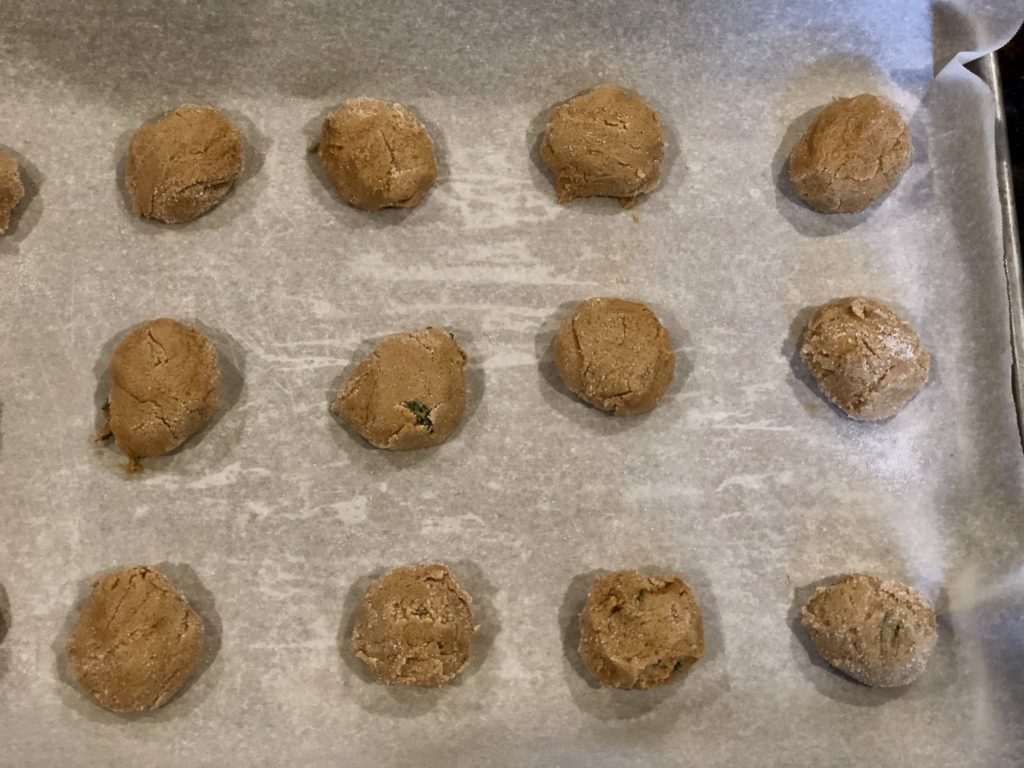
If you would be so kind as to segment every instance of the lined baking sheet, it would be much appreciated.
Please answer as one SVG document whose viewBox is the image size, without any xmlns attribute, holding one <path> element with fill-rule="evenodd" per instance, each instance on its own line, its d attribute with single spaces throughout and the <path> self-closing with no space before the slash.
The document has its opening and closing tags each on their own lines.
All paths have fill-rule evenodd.
<svg viewBox="0 0 1024 768">
<path fill-rule="evenodd" d="M 1019 3 L 684 3 L 268 3 L 103 2 L 85 8 L 51 0 L 21 0 L 0 12 L 0 144 L 20 159 L 30 192 L 11 233 L 0 240 L 0 601 L 8 625 L 0 646 L 0 763 L 12 765 L 459 765 L 474 766 L 1013 765 L 1024 749 L 1022 456 L 1011 394 L 1006 290 L 991 150 L 991 95 L 951 57 L 996 46 L 1021 22 Z M 203 614 L 211 638 L 199 675 L 176 701 L 151 716 L 124 718 L 100 710 L 70 683 L 61 649 L 87 587 L 100 572 L 135 563 L 163 564 Z M 224 407 L 211 427 L 182 450 L 127 478 L 114 448 L 89 444 L 106 394 L 105 369 L 115 344 L 136 324 L 163 314 L 196 322 L 217 342 L 225 369 Z M 600 690 L 581 672 L 574 621 L 594 573 L 623 566 L 675 571 L 695 588 L 705 614 L 708 653 L 681 684 L 644 693 Z M 462 429 L 442 448 L 401 455 L 372 450 L 332 419 L 327 406 L 345 374 L 385 334 L 430 324 L 452 329 L 469 353 L 470 402 Z M 352 611 L 371 577 L 397 564 L 444 560 L 474 598 L 481 632 L 470 667 L 445 691 L 394 690 L 372 684 L 347 647 Z M 938 605 L 941 639 L 925 677 L 904 691 L 867 690 L 835 674 L 809 653 L 795 620 L 800 602 L 821 579 L 859 569 L 914 583 Z M 851 423 L 826 404 L 797 364 L 796 341 L 813 306 L 856 293 L 891 303 L 916 327 L 933 358 L 932 381 L 901 415 L 887 424 Z M 670 144 L 662 187 L 629 212 L 610 199 L 558 205 L 535 150 L 550 106 L 604 81 L 632 88 L 660 111 Z M 645 417 L 616 420 L 572 400 L 559 385 L 549 350 L 555 328 L 578 300 L 614 294 L 649 302 L 669 329 L 680 357 L 676 380 L 661 407 Z M 896 191 L 863 215 L 826 217 L 801 206 L 782 181 L 786 155 L 818 109 L 833 97 L 865 91 L 889 97 L 909 120 L 916 159 Z M 174 228 L 132 218 L 118 169 L 136 126 L 184 102 L 218 104 L 250 142 L 246 174 L 223 204 L 196 223 Z M 440 180 L 419 208 L 370 215 L 342 206 L 307 153 L 328 110 L 360 94 L 405 102 L 425 120 L 439 152 Z"/>
</svg>

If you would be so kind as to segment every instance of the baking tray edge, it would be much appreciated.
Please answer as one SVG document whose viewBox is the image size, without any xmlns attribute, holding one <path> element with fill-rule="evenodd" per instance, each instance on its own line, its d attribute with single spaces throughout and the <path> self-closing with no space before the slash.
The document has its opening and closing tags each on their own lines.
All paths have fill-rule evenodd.
<svg viewBox="0 0 1024 768">
<path fill-rule="evenodd" d="M 1000 72 L 996 53 L 992 52 L 981 57 L 969 67 L 988 85 L 994 96 L 995 111 L 994 138 L 997 183 L 1002 215 L 1004 266 L 1007 282 L 1012 358 L 1012 386 L 1019 432 L 1024 449 L 1024 381 L 1021 368 L 1024 364 L 1024 273 L 1021 260 L 1021 250 L 1004 103 Z"/>
</svg>

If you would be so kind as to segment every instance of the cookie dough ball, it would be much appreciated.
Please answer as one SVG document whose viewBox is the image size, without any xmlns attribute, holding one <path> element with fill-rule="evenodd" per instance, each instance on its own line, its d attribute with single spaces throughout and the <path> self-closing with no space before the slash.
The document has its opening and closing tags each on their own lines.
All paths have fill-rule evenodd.
<svg viewBox="0 0 1024 768">
<path fill-rule="evenodd" d="M 219 110 L 214 108 L 184 105 L 154 122 L 144 125 L 133 135 L 128 154 L 127 180 L 135 214 L 169 223 L 182 223 L 196 219 L 217 205 L 228 192 L 243 168 L 243 140 L 241 135 Z"/>
<path fill-rule="evenodd" d="M 571 316 L 564 321 L 554 341 L 554 359 L 561 378 L 568 389 L 590 405 L 618 416 L 631 415 L 649 411 L 657 405 L 673 380 L 675 365 L 675 355 L 667 332 L 653 312 L 644 304 L 616 298 L 592 298 L 580 304 Z"/>
<path fill-rule="evenodd" d="M 79 685 L 101 706 L 112 711 L 125 712 L 157 709 L 171 700 L 193 673 L 201 655 L 204 633 L 202 621 L 171 581 L 156 569 L 143 565 L 108 574 L 94 583 L 77 625 L 66 647 L 71 669 Z"/>
<path fill-rule="evenodd" d="M 866 575 L 847 575 L 831 586 L 820 588 L 802 610 L 802 622 L 819 654 L 830 664 L 865 685 L 879 687 L 896 687 L 910 684 L 922 674 L 937 641 L 937 625 L 934 612 L 928 600 L 918 591 L 908 586 Z"/>
<path fill-rule="evenodd" d="M 798 142 L 789 160 L 789 175 L 798 196 L 815 209 L 825 213 L 845 213 L 861 211 L 894 188 L 911 161 L 911 145 L 908 127 L 896 109 L 885 100 L 870 94 L 862 94 L 855 97 L 836 99 L 820 113 Z"/>
<path fill-rule="evenodd" d="M 323 126 L 318 152 L 324 171 L 344 200 L 354 207 L 370 211 L 388 207 L 412 208 L 418 205 L 438 175 L 432 141 L 424 125 L 403 105 L 364 97 L 345 102 L 327 118 Z"/>
<path fill-rule="evenodd" d="M 376 447 L 391 450 L 412 450 L 441 444 L 451 436 L 464 414 L 466 403 L 466 387 L 464 369 L 467 357 L 451 333 L 437 328 L 428 327 L 418 331 L 400 333 L 386 337 L 370 355 L 362 361 L 340 390 L 331 411 L 351 425 L 359 434 Z"/>
<path fill-rule="evenodd" d="M 12 212 L 23 199 L 25 191 L 22 183 L 18 166 L 15 160 L 5 153 L 0 152 L 0 235 L 5 234 L 9 226 Z"/>
<path fill-rule="evenodd" d="M 704 631 L 701 611 L 692 589 L 678 575 L 648 577 L 630 569 L 608 574 L 597 579 L 588 596 L 580 618 L 580 654 L 590 673 L 602 684 L 619 688 L 644 689 L 668 683 L 683 675 L 704 655 Z"/>
<path fill-rule="evenodd" d="M 471 598 L 458 584 L 447 567 L 440 564 L 426 564 L 393 570 L 370 585 L 358 609 L 352 639 L 352 647 L 356 655 L 370 667 L 379 681 L 387 684 L 440 688 L 456 676 L 468 663 L 470 645 L 480 627 L 474 625 L 470 608 Z"/>
<path fill-rule="evenodd" d="M 801 358 L 829 399 L 854 420 L 877 421 L 892 417 L 923 387 L 928 377 L 930 357 L 922 348 L 918 334 L 898 315 L 884 304 L 861 297 L 841 299 L 822 306 L 813 315 L 803 337 Z"/>
<path fill-rule="evenodd" d="M 541 149 L 541 156 L 555 180 L 559 202 L 566 203 L 580 197 L 603 196 L 619 198 L 624 206 L 630 206 L 638 195 L 652 191 L 659 183 L 665 143 L 658 115 L 646 102 L 614 85 L 601 85 L 556 108 L 550 117 Z"/>
<path fill-rule="evenodd" d="M 139 469 L 139 458 L 164 455 L 174 450 L 208 423 L 217 406 L 220 380 L 217 351 L 208 339 L 197 329 L 167 318 L 161 318 L 147 323 L 131 332 L 116 348 L 109 368 L 112 384 L 108 402 L 108 424 L 99 437 L 113 436 L 117 445 L 131 460 L 130 469 Z"/>
</svg>

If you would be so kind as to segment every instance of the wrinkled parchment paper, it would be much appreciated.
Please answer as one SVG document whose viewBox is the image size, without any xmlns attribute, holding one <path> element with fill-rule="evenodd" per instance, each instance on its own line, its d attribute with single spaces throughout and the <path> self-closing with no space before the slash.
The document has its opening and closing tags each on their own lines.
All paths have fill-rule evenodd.
<svg viewBox="0 0 1024 768">
<path fill-rule="evenodd" d="M 0 629 L 0 765 L 432 766 L 1011 766 L 1024 754 L 1022 455 L 1011 395 L 1005 282 L 991 152 L 991 94 L 953 58 L 961 51 L 986 51 L 1011 35 L 1023 15 L 1018 3 L 838 2 L 328 3 L 5 0 L 0 11 L 0 145 L 19 157 L 30 191 L 12 232 L 0 240 Z M 199 674 L 178 699 L 149 717 L 122 717 L 99 710 L 71 682 L 61 650 L 90 582 L 106 570 L 135 563 L 160 564 L 185 590 L 207 623 L 209 641 Z M 163 314 L 199 323 L 221 348 L 225 404 L 212 426 L 182 450 L 129 478 L 114 447 L 90 444 L 108 384 L 104 373 L 114 346 L 135 324 Z M 707 620 L 707 656 L 680 685 L 644 693 L 599 690 L 581 673 L 574 620 L 595 572 L 627 566 L 677 571 L 695 587 Z M 470 404 L 463 427 L 445 447 L 401 456 L 370 449 L 328 415 L 328 402 L 344 376 L 382 335 L 429 324 L 451 328 L 472 356 Z M 469 669 L 446 691 L 394 690 L 372 684 L 347 647 L 353 609 L 371 577 L 396 564 L 442 559 L 473 595 L 481 632 Z M 910 581 L 931 596 L 940 611 L 941 640 L 925 677 L 905 691 L 868 690 L 833 673 L 810 653 L 795 616 L 814 585 L 841 572 L 861 570 Z M 932 382 L 891 424 L 854 424 L 826 404 L 795 360 L 796 341 L 812 306 L 853 293 L 876 297 L 903 311 L 934 356 Z M 659 109 L 671 143 L 662 187 L 630 213 L 607 199 L 558 206 L 535 145 L 552 105 L 606 80 L 634 89 Z M 616 420 L 576 402 L 560 388 L 548 348 L 555 329 L 576 301 L 598 294 L 647 300 L 669 328 L 680 356 L 677 379 L 661 407 L 646 417 Z M 915 161 L 894 194 L 861 216 L 822 216 L 800 205 L 780 178 L 796 137 L 829 98 L 870 90 L 893 99 L 911 123 Z M 225 203 L 198 222 L 177 228 L 135 220 L 127 210 L 121 161 L 134 128 L 183 102 L 219 104 L 250 141 L 247 172 Z M 419 209 L 368 215 L 341 205 L 307 152 L 327 111 L 359 94 L 406 102 L 423 117 L 437 144 L 442 176 Z"/>
</svg>

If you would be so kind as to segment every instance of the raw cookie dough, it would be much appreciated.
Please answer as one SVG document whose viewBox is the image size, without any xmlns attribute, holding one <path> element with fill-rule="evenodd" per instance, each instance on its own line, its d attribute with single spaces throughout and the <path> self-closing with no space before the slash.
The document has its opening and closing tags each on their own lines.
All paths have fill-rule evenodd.
<svg viewBox="0 0 1024 768">
<path fill-rule="evenodd" d="M 156 569 L 143 565 L 108 574 L 94 583 L 78 623 L 66 647 L 71 669 L 77 682 L 98 704 L 111 711 L 124 712 L 157 709 L 172 699 L 195 670 L 202 651 L 204 632 L 202 621 L 171 581 Z"/>
<path fill-rule="evenodd" d="M 0 152 L 0 235 L 4 234 L 9 227 L 12 210 L 23 200 L 25 191 L 21 181 L 19 169 L 15 160 L 5 153 Z"/>
<path fill-rule="evenodd" d="M 98 439 L 113 436 L 117 445 L 130 459 L 129 470 L 138 470 L 140 458 L 159 456 L 173 451 L 209 422 L 218 402 L 220 376 L 216 349 L 200 331 L 171 319 L 161 318 L 147 323 L 131 332 L 116 348 L 109 367 L 112 383 L 107 409 L 108 422 Z"/>
<path fill-rule="evenodd" d="M 590 405 L 619 416 L 636 414 L 654 409 L 674 379 L 675 355 L 667 332 L 653 312 L 644 304 L 616 298 L 592 298 L 579 305 L 572 315 L 564 321 L 554 341 L 554 357 L 560 376 L 568 389 Z"/>
<path fill-rule="evenodd" d="M 824 213 L 845 213 L 861 211 L 894 188 L 911 161 L 911 145 L 908 127 L 896 109 L 889 102 L 870 94 L 863 94 L 850 98 L 838 98 L 824 108 L 800 139 L 789 158 L 789 175 L 797 195 L 814 208 Z"/>
<path fill-rule="evenodd" d="M 471 598 L 458 584 L 447 567 L 440 564 L 425 564 L 395 569 L 371 584 L 358 610 L 352 638 L 352 647 L 357 656 L 371 668 L 379 681 L 387 684 L 427 687 L 442 687 L 460 672 L 468 662 L 470 645 L 480 627 L 474 625 L 470 608 Z"/>
<path fill-rule="evenodd" d="M 403 105 L 364 97 L 345 102 L 327 118 L 323 126 L 318 152 L 324 171 L 344 200 L 354 207 L 370 211 L 388 207 L 410 208 L 418 205 L 437 177 L 437 170 L 432 141 L 423 124 Z"/>
<path fill-rule="evenodd" d="M 594 583 L 580 617 L 580 654 L 590 673 L 602 684 L 619 688 L 644 689 L 671 682 L 687 672 L 704 654 L 704 631 L 700 608 L 692 589 L 678 576 L 647 577 L 631 569 L 600 576 Z"/>
<path fill-rule="evenodd" d="M 559 203 L 567 203 L 579 197 L 604 196 L 619 198 L 624 206 L 630 206 L 638 195 L 652 191 L 659 183 L 665 143 L 658 115 L 646 102 L 614 85 L 605 84 L 574 98 L 553 110 L 541 147 L 541 156 L 555 180 Z"/>
<path fill-rule="evenodd" d="M 373 446 L 390 450 L 412 450 L 441 444 L 449 438 L 462 418 L 466 404 L 466 388 L 464 367 L 467 357 L 451 333 L 437 328 L 429 327 L 418 331 L 399 333 L 386 337 L 368 357 L 362 361 L 340 390 L 331 411 L 347 422 Z"/>
<path fill-rule="evenodd" d="M 838 299 L 821 307 L 814 313 L 803 336 L 801 358 L 829 399 L 853 419 L 867 421 L 876 421 L 892 417 L 923 387 L 928 377 L 930 357 L 922 348 L 917 334 L 902 318 L 885 305 L 863 297 Z"/>
<path fill-rule="evenodd" d="M 128 155 L 127 180 L 135 214 L 169 223 L 182 223 L 196 219 L 217 205 L 225 196 L 243 169 L 243 138 L 220 111 L 214 108 L 184 105 L 154 122 L 142 126 L 132 138 Z"/>
<path fill-rule="evenodd" d="M 937 640 L 937 626 L 934 612 L 928 600 L 918 591 L 908 586 L 866 575 L 847 575 L 831 586 L 820 588 L 802 610 L 802 622 L 817 650 L 827 662 L 859 682 L 875 687 L 896 687 L 910 684 L 923 672 Z"/>
</svg>

